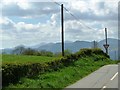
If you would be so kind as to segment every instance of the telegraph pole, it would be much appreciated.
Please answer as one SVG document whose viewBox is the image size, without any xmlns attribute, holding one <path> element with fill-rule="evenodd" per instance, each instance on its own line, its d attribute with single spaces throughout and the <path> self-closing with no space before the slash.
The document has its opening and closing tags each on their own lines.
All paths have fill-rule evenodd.
<svg viewBox="0 0 120 90">
<path fill-rule="evenodd" d="M 107 44 L 107 28 L 105 28 L 105 32 L 106 40 L 106 46 Z"/>
<path fill-rule="evenodd" d="M 117 60 L 117 59 L 116 56 L 117 58 L 116 54 L 116 50 L 115 52 L 115 60 Z"/>
<path fill-rule="evenodd" d="M 62 37 L 62 56 L 64 56 L 64 21 L 63 8 L 63 3 L 61 6 L 61 25 L 62 33 L 61 31 Z"/>
<path fill-rule="evenodd" d="M 96 48 L 95 44 L 95 40 L 93 41 L 94 45 L 93 48 Z"/>
<path fill-rule="evenodd" d="M 107 28 L 105 28 L 105 38 L 106 44 L 103 45 L 106 51 L 106 54 L 108 54 L 108 49 L 109 45 L 107 41 Z"/>
<path fill-rule="evenodd" d="M 94 39 L 92 48 L 98 48 L 98 45 L 97 40 L 96 42 Z"/>
</svg>

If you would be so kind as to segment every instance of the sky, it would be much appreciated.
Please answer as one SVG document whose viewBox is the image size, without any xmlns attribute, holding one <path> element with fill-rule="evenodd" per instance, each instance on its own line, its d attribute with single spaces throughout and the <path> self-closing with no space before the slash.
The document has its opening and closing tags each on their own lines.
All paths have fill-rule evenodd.
<svg viewBox="0 0 120 90">
<path fill-rule="evenodd" d="M 0 14 L 1 12 L 0 19 L 0 48 L 11 48 L 20 45 L 30 46 L 42 43 L 50 43 L 61 42 L 61 14 L 60 12 L 61 8 L 60 6 L 62 3 L 67 10 L 64 9 L 64 31 L 65 41 L 77 41 L 75 40 L 84 41 L 91 41 L 96 40 L 94 41 L 99 41 L 104 39 L 104 28 L 106 27 L 108 30 L 108 37 L 111 38 L 118 38 L 118 1 L 120 0 L 63 0 L 66 2 L 62 2 L 62 0 L 34 0 L 2 0 L 2 2 L 0 2 Z M 73 18 L 72 14 L 73 15 L 75 16 Z"/>
</svg>

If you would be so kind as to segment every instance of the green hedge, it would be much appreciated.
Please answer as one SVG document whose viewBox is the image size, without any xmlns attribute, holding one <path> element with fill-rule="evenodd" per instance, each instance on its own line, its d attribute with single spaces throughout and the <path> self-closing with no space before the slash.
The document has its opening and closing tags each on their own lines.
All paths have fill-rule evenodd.
<svg viewBox="0 0 120 90">
<path fill-rule="evenodd" d="M 30 63 L 28 64 L 18 64 L 20 65 L 7 64 L 3 66 L 2 67 L 2 82 L 3 86 L 10 84 L 8 83 L 13 83 L 18 81 L 20 78 L 21 77 L 26 76 L 27 77 L 31 77 L 39 73 L 41 73 L 45 72 L 46 69 L 47 71 L 48 66 L 46 64 L 34 63 Z"/>
<path fill-rule="evenodd" d="M 61 68 L 68 66 L 73 62 L 79 59 L 79 58 L 95 54 L 98 55 L 102 55 L 106 57 L 106 58 L 110 57 L 108 55 L 104 53 L 101 49 L 81 49 L 80 51 L 74 54 L 69 55 L 65 57 L 63 57 L 57 60 L 50 62 L 42 64 L 38 63 L 34 63 L 22 64 L 17 65 L 11 64 L 7 64 L 3 66 L 2 67 L 2 82 L 3 86 L 5 86 L 9 84 L 10 83 L 14 83 L 18 81 L 20 81 L 18 80 L 22 77 L 32 77 L 38 74 L 41 74 L 47 71 L 55 71 L 60 69 Z M 96 61 L 101 59 L 96 58 L 93 59 Z M 103 57 L 100 58 L 102 59 Z"/>
</svg>

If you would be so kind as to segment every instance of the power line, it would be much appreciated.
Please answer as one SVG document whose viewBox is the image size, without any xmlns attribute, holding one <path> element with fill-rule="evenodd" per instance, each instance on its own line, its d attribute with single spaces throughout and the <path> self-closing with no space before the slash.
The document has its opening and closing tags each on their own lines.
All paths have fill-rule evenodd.
<svg viewBox="0 0 120 90">
<path fill-rule="evenodd" d="M 59 3 L 55 2 L 54 3 L 56 4 L 60 6 L 61 6 Z"/>
<path fill-rule="evenodd" d="M 66 11 L 70 13 L 71 17 L 72 16 L 77 20 L 79 19 L 75 18 L 77 17 L 73 15 L 67 8 L 63 7 Z M 59 3 L 55 2 L 54 3 L 56 4 L 60 6 L 61 6 Z"/>
<path fill-rule="evenodd" d="M 69 14 L 75 18 L 77 20 L 78 20 L 77 17 L 72 14 L 68 9 L 64 7 L 64 8 L 68 13 L 69 11 Z"/>
<path fill-rule="evenodd" d="M 71 13 L 68 9 L 64 7 L 65 10 L 70 13 L 71 17 L 72 15 L 76 20 L 80 20 L 78 19 L 80 18 Z M 86 24 L 81 21 L 79 21 L 80 23 L 89 29 L 95 30 L 94 29 L 86 25 Z"/>
<path fill-rule="evenodd" d="M 78 17 L 73 14 L 65 7 L 63 7 L 68 13 L 78 21 L 79 19 L 79 17 Z M 80 21 L 79 21 L 81 25 L 82 25 L 89 29 L 96 30 L 92 28 L 85 24 L 84 22 Z M 56 4 L 60 6 L 61 6 L 59 3 L 55 2 L 54 3 Z"/>
</svg>

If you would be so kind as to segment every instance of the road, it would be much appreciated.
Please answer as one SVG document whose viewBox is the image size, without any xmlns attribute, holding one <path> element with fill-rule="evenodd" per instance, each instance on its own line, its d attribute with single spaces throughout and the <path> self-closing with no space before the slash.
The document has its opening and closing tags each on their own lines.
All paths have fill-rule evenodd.
<svg viewBox="0 0 120 90">
<path fill-rule="evenodd" d="M 107 65 L 102 67 L 96 71 L 82 79 L 71 85 L 65 88 L 101 88 L 99 89 L 104 90 L 106 88 L 118 88 L 118 65 L 116 64 L 112 65 Z"/>
</svg>

